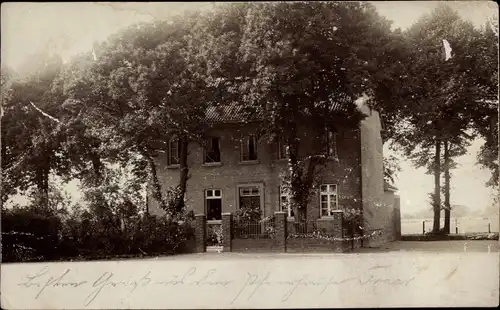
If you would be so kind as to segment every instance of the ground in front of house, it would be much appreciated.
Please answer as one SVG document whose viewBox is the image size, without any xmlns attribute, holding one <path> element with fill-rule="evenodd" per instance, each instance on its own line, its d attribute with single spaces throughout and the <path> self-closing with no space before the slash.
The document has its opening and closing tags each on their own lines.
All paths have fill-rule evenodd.
<svg viewBox="0 0 500 310">
<path fill-rule="evenodd" d="M 11 264 L 2 265 L 2 307 L 16 309 L 56 309 L 95 308 L 145 308 L 149 309 L 168 308 L 227 308 L 311 308 L 422 307 L 493 307 L 498 305 L 498 242 L 478 241 L 467 242 L 470 250 L 463 252 L 463 243 L 454 241 L 434 242 L 394 242 L 385 247 L 394 251 L 363 253 L 264 253 L 202 253 L 153 258 L 90 262 Z M 486 252 L 489 244 L 495 252 Z M 41 291 L 38 285 L 48 284 Z M 80 288 L 75 291 L 76 282 Z M 3 285 L 9 283 L 20 285 Z"/>
<path fill-rule="evenodd" d="M 447 253 L 464 252 L 500 252 L 500 244 L 498 240 L 454 240 L 450 241 L 401 241 L 391 242 L 377 248 L 359 248 L 352 251 L 355 253 L 365 253 L 388 252 L 406 252 L 410 251 L 419 252 L 443 252 Z"/>
<path fill-rule="evenodd" d="M 349 253 L 279 253 L 256 253 L 218 252 L 216 251 L 204 253 L 191 254 L 168 256 L 163 257 L 145 258 L 151 260 L 177 260 L 192 259 L 196 260 L 213 259 L 255 259 L 264 259 L 277 258 L 281 259 L 303 257 L 312 257 L 348 256 L 355 254 L 393 252 L 399 252 L 452 253 L 461 253 L 466 252 L 475 253 L 479 252 L 488 253 L 496 253 L 500 252 L 500 244 L 498 240 L 466 240 L 462 241 L 397 241 L 388 243 L 376 248 L 358 248 L 353 250 Z"/>
</svg>

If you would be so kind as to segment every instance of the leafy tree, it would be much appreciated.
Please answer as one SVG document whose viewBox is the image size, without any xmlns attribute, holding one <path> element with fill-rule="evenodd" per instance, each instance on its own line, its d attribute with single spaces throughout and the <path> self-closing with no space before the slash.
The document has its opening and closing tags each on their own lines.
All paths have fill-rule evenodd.
<svg viewBox="0 0 500 310">
<path fill-rule="evenodd" d="M 63 143 L 64 152 L 71 163 L 71 171 L 66 175 L 66 179 L 76 178 L 89 185 L 97 185 L 101 182 L 105 167 L 103 160 L 106 155 L 103 149 L 103 144 L 100 135 L 99 127 L 94 125 L 92 121 L 91 106 L 90 102 L 97 99 L 99 92 L 102 91 L 102 87 L 90 80 L 88 74 L 92 67 L 93 61 L 92 56 L 88 53 L 83 53 L 74 57 L 64 66 L 55 83 L 55 87 L 63 95 L 61 109 L 59 115 L 61 120 L 65 125 L 62 129 L 65 136 Z"/>
<path fill-rule="evenodd" d="M 89 157 L 103 157 L 108 161 L 135 165 L 134 171 L 142 176 L 151 186 L 151 196 L 158 201 L 162 209 L 172 212 L 183 210 L 188 174 L 188 142 L 193 141 L 202 142 L 207 126 L 205 114 L 208 105 L 213 103 L 224 84 L 216 83 L 210 74 L 217 62 L 210 59 L 216 54 L 209 48 L 219 45 L 218 50 L 224 42 L 205 41 L 210 33 L 199 13 L 195 12 L 173 18 L 172 20 L 134 25 L 110 38 L 107 42 L 95 46 L 95 59 L 76 74 L 69 72 L 73 77 L 73 81 L 64 87 L 69 98 L 85 108 L 83 125 L 90 133 L 88 142 L 81 147 L 79 154 L 83 154 L 92 139 L 96 139 L 97 154 Z M 174 136 L 178 137 L 180 153 L 180 177 L 178 189 L 167 189 L 165 196 L 157 176 L 155 159 L 160 153 L 165 152 L 168 141 Z M 142 172 L 149 169 L 147 176 Z M 167 198 L 174 199 L 171 204 Z"/>
<path fill-rule="evenodd" d="M 340 127 L 355 129 L 364 115 L 357 109 L 355 101 L 364 94 L 369 96 L 369 105 L 383 107 L 394 93 L 381 91 L 393 77 L 384 69 L 399 61 L 397 34 L 391 32 L 389 22 L 378 15 L 374 7 L 369 3 L 347 2 L 284 3 L 256 3 L 249 6 L 244 25 L 238 57 L 241 61 L 237 67 L 241 69 L 244 81 L 241 92 L 245 94 L 242 103 L 251 107 L 250 113 L 263 113 L 263 134 L 272 138 L 278 135 L 283 138 L 287 151 L 292 204 L 301 219 L 306 217 L 305 210 L 314 184 L 317 167 L 328 161 L 324 149 L 311 150 L 309 154 L 299 154 L 301 125 L 306 124 L 311 128 L 313 137 L 324 137 L 325 129 L 334 132 Z M 342 112 L 336 111 L 337 104 Z"/>
<path fill-rule="evenodd" d="M 399 114 L 403 120 L 398 123 L 391 136 L 403 150 L 407 157 L 411 158 L 417 166 L 424 166 L 431 169 L 434 175 L 433 208 L 434 212 L 433 233 L 440 231 L 441 190 L 441 174 L 444 169 L 446 182 L 445 190 L 447 229 L 449 229 L 449 189 L 451 157 L 463 154 L 466 146 L 471 138 L 469 134 L 471 115 L 481 114 L 476 101 L 481 97 L 483 79 L 481 75 L 472 74 L 480 61 L 478 55 L 480 39 L 479 31 L 470 23 L 462 20 L 458 14 L 446 5 L 441 5 L 430 14 L 425 16 L 412 26 L 405 34 L 411 48 L 410 61 L 407 69 L 408 79 L 407 91 L 404 97 L 406 104 L 402 105 Z M 447 40 L 452 48 L 451 60 L 444 57 L 443 40 Z M 443 150 L 447 154 L 443 164 L 442 160 Z"/>
<path fill-rule="evenodd" d="M 384 181 L 389 184 L 394 185 L 398 173 L 401 172 L 401 168 L 399 164 L 399 161 L 397 157 L 393 155 L 389 155 L 388 157 L 384 157 L 383 161 L 384 173 Z"/>
<path fill-rule="evenodd" d="M 90 213 L 96 218 L 105 221 L 105 225 L 112 225 L 119 230 L 128 218 L 138 215 L 140 211 L 144 211 L 145 207 L 144 190 L 142 183 L 137 181 L 137 176 L 123 168 L 118 167 L 107 169 L 103 176 L 104 180 L 97 186 L 88 187 L 86 184 L 83 190 L 84 197 Z"/>
<path fill-rule="evenodd" d="M 477 72 L 482 78 L 482 86 L 480 95 L 477 102 L 480 113 L 471 114 L 474 129 L 485 141 L 478 155 L 478 163 L 484 167 L 492 170 L 492 175 L 487 185 L 497 187 L 499 178 L 498 151 L 498 16 L 486 23 L 481 32 L 480 48 L 478 53 L 480 60 Z"/>
<path fill-rule="evenodd" d="M 311 154 L 299 154 L 301 123 L 313 128 L 312 136 L 324 137 L 325 128 L 335 132 L 338 127 L 356 128 L 363 116 L 356 108 L 354 101 L 365 93 L 376 93 L 377 86 L 376 79 L 384 74 L 384 64 L 395 60 L 394 49 L 389 22 L 380 17 L 369 3 L 296 3 L 256 3 L 248 6 L 238 55 L 241 60 L 237 67 L 241 69 L 243 81 L 241 90 L 245 95 L 241 102 L 250 107 L 249 113 L 262 113 L 264 122 L 262 133 L 272 138 L 278 135 L 282 137 L 287 148 L 292 205 L 298 209 L 300 218 L 305 218 L 305 210 L 314 184 L 317 167 L 325 163 L 327 159 L 323 149 L 314 150 Z M 346 113 L 335 113 L 334 106 L 338 103 Z"/>
<path fill-rule="evenodd" d="M 0 76 L 1 78 L 1 83 L 0 120 L 0 125 L 3 125 L 4 106 L 8 104 L 10 100 L 11 96 L 12 73 L 11 69 L 3 68 Z M 3 171 L 4 168 L 3 161 L 6 155 L 6 150 L 5 145 L 6 141 L 3 126 L 0 126 L 2 129 L 0 133 L 0 147 L 1 151 L 0 162 L 0 169 Z M 12 186 L 5 186 L 4 182 L 0 182 L 0 190 L 1 192 L 0 203 L 3 211 L 4 202 L 12 191 L 13 190 Z M 1 173 L 3 181 L 3 173 Z"/>
<path fill-rule="evenodd" d="M 11 96 L 9 102 L 4 102 L 4 114 L 2 118 L 2 174 L 3 186 L 2 198 L 4 202 L 8 195 L 14 194 L 19 190 L 26 190 L 33 186 L 37 188 L 40 205 L 48 209 L 49 177 L 52 172 L 60 174 L 65 174 L 69 166 L 61 150 L 60 122 L 52 116 L 58 114 L 60 94 L 53 87 L 53 83 L 60 71 L 62 64 L 61 58 L 56 55 L 41 54 L 33 56 L 33 61 L 29 66 L 33 74 L 16 78 L 10 86 Z"/>
</svg>

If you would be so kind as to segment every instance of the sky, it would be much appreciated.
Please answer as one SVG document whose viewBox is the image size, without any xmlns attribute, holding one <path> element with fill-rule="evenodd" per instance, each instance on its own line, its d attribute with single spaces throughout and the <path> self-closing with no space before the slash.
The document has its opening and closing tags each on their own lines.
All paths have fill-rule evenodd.
<svg viewBox="0 0 500 310">
<path fill-rule="evenodd" d="M 46 49 L 60 54 L 66 60 L 77 53 L 91 50 L 94 43 L 105 40 L 108 36 L 133 23 L 150 21 L 156 18 L 165 18 L 184 9 L 203 8 L 210 8 L 213 2 L 189 3 L 103 3 L 91 2 L 69 3 L 1 3 L 1 65 L 16 68 L 38 51 Z M 469 149 L 467 155 L 458 158 L 459 168 L 453 171 L 451 198 L 452 204 L 464 205 L 473 209 L 482 209 L 491 203 L 492 189 L 486 187 L 485 182 L 490 178 L 490 171 L 480 168 L 476 163 L 477 152 L 484 141 L 475 140 Z M 425 174 L 425 169 L 417 169 L 404 159 L 401 163 L 402 170 L 399 174 L 396 185 L 399 189 L 402 213 L 413 213 L 429 206 L 428 194 L 433 189 L 433 176 Z M 430 13 L 440 2 L 436 1 L 381 1 L 373 2 L 380 14 L 393 22 L 393 28 L 407 28 L 424 14 Z M 469 20 L 476 26 L 483 25 L 488 18 L 498 14 L 498 7 L 494 1 L 447 1 L 463 18 Z M 77 196 L 76 182 L 67 188 Z M 386 145 L 383 153 L 389 152 Z"/>
</svg>

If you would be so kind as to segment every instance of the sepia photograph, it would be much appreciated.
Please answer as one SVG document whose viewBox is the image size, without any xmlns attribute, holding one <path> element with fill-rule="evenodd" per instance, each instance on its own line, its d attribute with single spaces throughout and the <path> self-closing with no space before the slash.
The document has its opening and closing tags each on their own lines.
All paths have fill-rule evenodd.
<svg viewBox="0 0 500 310">
<path fill-rule="evenodd" d="M 498 67 L 499 28 L 498 3 L 491 1 L 259 1 L 251 2 L 4 2 L 1 6 L 1 308 L 7 309 L 164 309 L 452 307 L 497 307 L 500 302 L 500 227 Z"/>
</svg>

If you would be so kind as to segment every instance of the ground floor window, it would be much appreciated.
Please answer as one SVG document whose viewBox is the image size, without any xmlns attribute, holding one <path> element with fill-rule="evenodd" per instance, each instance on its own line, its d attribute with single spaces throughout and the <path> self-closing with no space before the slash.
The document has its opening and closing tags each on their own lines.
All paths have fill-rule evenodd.
<svg viewBox="0 0 500 310">
<path fill-rule="evenodd" d="M 219 189 L 206 189 L 205 194 L 206 208 L 207 220 L 221 220 L 222 218 L 222 199 L 221 190 Z"/>
<path fill-rule="evenodd" d="M 261 207 L 262 190 L 260 186 L 239 186 L 239 208 L 247 210 L 253 210 L 260 213 Z"/>
<path fill-rule="evenodd" d="M 328 216 L 332 216 L 334 211 L 338 209 L 338 198 L 337 185 L 333 184 L 322 184 L 320 187 L 320 207 L 321 217 Z"/>
<path fill-rule="evenodd" d="M 280 211 L 285 212 L 289 218 L 290 218 L 294 217 L 294 213 L 292 208 L 291 208 L 289 191 L 287 187 L 283 185 L 279 187 L 280 196 Z"/>
</svg>

